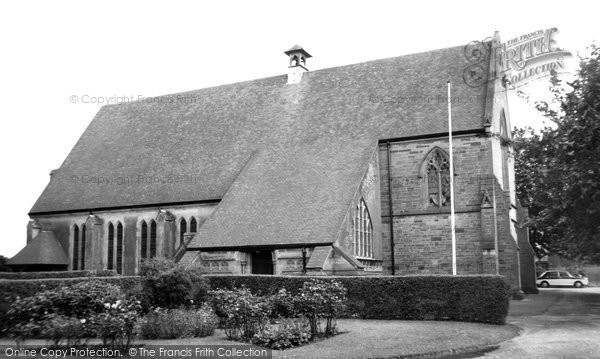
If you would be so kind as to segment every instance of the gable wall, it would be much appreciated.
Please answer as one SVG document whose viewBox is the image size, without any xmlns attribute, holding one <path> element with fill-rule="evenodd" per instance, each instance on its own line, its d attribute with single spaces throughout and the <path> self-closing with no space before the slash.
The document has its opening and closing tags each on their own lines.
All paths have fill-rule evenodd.
<svg viewBox="0 0 600 359">
<path fill-rule="evenodd" d="M 451 252 L 450 207 L 429 207 L 423 170 L 423 162 L 431 150 L 438 147 L 448 152 L 448 138 L 422 140 L 391 143 L 391 164 L 394 240 L 395 274 L 437 273 L 451 273 Z M 480 273 L 492 270 L 488 259 L 483 257 L 481 241 L 482 235 L 481 217 L 482 183 L 492 173 L 490 143 L 489 138 L 483 135 L 453 136 L 455 179 L 455 201 L 458 274 Z M 380 150 L 382 221 L 384 272 L 391 273 L 390 219 L 389 217 L 387 153 L 386 144 L 381 144 Z"/>
</svg>

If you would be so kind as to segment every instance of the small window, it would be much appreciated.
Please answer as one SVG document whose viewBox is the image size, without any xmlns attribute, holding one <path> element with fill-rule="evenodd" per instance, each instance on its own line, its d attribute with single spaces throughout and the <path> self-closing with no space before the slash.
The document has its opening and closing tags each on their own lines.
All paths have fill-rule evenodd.
<svg viewBox="0 0 600 359">
<path fill-rule="evenodd" d="M 108 230 L 108 247 L 107 252 L 108 250 L 107 257 L 107 269 L 110 270 L 114 269 L 114 228 L 113 224 L 109 221 Z"/>
<path fill-rule="evenodd" d="M 118 221 L 117 228 L 117 232 L 116 265 L 116 269 L 118 274 L 122 274 L 123 272 L 123 254 L 124 250 L 123 245 L 124 245 L 123 240 L 123 228 L 122 224 Z"/>
<path fill-rule="evenodd" d="M 197 231 L 197 222 L 195 218 L 196 217 L 191 217 L 190 222 L 190 232 L 192 233 L 196 233 Z"/>
<path fill-rule="evenodd" d="M 82 223 L 81 229 L 82 227 L 81 240 L 81 251 L 80 268 L 81 270 L 85 270 L 85 260 L 86 240 L 86 225 Z"/>
<path fill-rule="evenodd" d="M 73 228 L 73 243 L 72 264 L 72 270 L 78 270 L 79 264 L 80 239 L 79 236 L 79 229 L 78 225 L 74 225 Z"/>
<path fill-rule="evenodd" d="M 149 257 L 152 258 L 156 257 L 157 245 L 157 226 L 155 221 L 151 219 L 150 226 L 150 253 Z"/>
<path fill-rule="evenodd" d="M 148 230 L 147 228 L 147 224 L 145 220 L 143 220 L 141 224 L 141 236 L 140 240 L 141 244 L 141 258 L 143 259 L 147 258 L 148 254 L 148 238 L 147 234 Z"/>
<path fill-rule="evenodd" d="M 185 219 L 183 217 L 180 222 L 180 234 L 179 243 L 180 245 L 184 243 L 184 236 L 187 231 L 187 223 Z"/>
</svg>

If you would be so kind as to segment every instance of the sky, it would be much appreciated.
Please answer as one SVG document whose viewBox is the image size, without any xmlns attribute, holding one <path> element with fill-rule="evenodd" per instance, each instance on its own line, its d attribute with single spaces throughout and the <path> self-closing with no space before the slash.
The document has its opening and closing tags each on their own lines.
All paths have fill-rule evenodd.
<svg viewBox="0 0 600 359">
<path fill-rule="evenodd" d="M 314 70 L 460 45 L 492 36 L 498 30 L 503 41 L 541 29 L 556 27 L 560 32 L 556 38 L 559 46 L 575 53 L 584 53 L 587 45 L 600 40 L 600 29 L 596 24 L 600 3 L 592 1 L 409 1 L 182 1 L 27 1 L 3 1 L 0 5 L 0 144 L 3 165 L 0 180 L 0 215 L 3 220 L 3 235 L 0 241 L 0 254 L 11 258 L 25 245 L 28 212 L 49 181 L 50 171 L 59 167 L 106 98 L 144 98 L 283 74 L 287 71 L 287 58 L 282 52 L 299 43 L 312 54 L 308 69 Z M 524 101 L 510 93 L 510 113 L 512 125 L 540 127 L 542 119 Z M 530 90 L 533 98 L 545 98 L 547 85 L 543 83 Z"/>
</svg>

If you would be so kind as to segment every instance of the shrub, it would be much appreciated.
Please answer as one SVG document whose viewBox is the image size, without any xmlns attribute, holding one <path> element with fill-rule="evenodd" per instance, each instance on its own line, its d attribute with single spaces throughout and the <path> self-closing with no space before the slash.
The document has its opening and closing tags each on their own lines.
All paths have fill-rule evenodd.
<svg viewBox="0 0 600 359">
<path fill-rule="evenodd" d="M 45 321 L 55 317 L 48 317 L 52 315 L 85 319 L 96 313 L 104 311 L 104 305 L 108 302 L 113 302 L 125 298 L 119 287 L 108 283 L 92 280 L 62 287 L 55 291 L 49 290 L 40 292 L 31 297 L 17 298 L 12 304 L 7 314 L 8 318 L 14 329 L 9 329 L 9 333 L 19 336 L 26 335 L 33 337 L 41 334 Z M 30 334 L 23 332 L 22 328 L 26 323 Z M 36 327 L 27 323 L 37 323 Z"/>
<path fill-rule="evenodd" d="M 338 281 L 327 281 L 316 279 L 310 279 L 304 283 L 297 297 L 293 298 L 298 313 L 306 317 L 310 326 L 311 334 L 314 336 L 321 334 L 320 325 L 320 321 L 323 317 L 327 322 L 323 334 L 326 336 L 334 335 L 336 328 L 336 320 L 345 307 L 346 297 L 346 288 Z"/>
<path fill-rule="evenodd" d="M 142 277 L 151 277 L 170 270 L 174 269 L 179 266 L 173 261 L 168 259 L 162 258 L 148 258 L 141 261 L 140 266 L 139 275 Z"/>
<path fill-rule="evenodd" d="M 114 349 L 118 349 L 126 352 L 130 348 L 136 333 L 135 328 L 136 322 L 141 309 L 140 302 L 134 299 L 129 299 L 125 300 L 118 300 L 114 303 L 108 302 L 104 304 L 105 310 L 91 315 L 89 320 L 93 328 L 96 337 L 101 338 L 104 346 Z"/>
<path fill-rule="evenodd" d="M 79 346 L 85 344 L 86 340 L 84 339 L 91 336 L 92 331 L 90 330 L 88 322 L 84 319 L 80 319 L 63 315 L 51 314 L 45 318 L 44 323 L 40 323 L 43 328 L 41 330 L 41 337 L 49 339 L 53 342 L 54 346 L 58 346 L 64 341 L 66 346 Z M 21 335 L 23 338 L 25 335 Z"/>
<path fill-rule="evenodd" d="M 281 350 L 303 345 L 308 343 L 312 337 L 309 326 L 304 322 L 298 320 L 285 319 L 281 323 L 268 325 L 262 330 L 254 335 L 252 341 L 254 344 L 278 350 Z"/>
<path fill-rule="evenodd" d="M 271 309 L 269 301 L 262 297 L 257 296 L 253 294 L 247 288 L 239 288 L 232 290 L 218 290 L 210 292 L 211 302 L 216 314 L 221 318 L 221 326 L 224 330 L 228 338 L 234 340 L 238 339 L 249 340 L 257 333 L 264 328 L 267 323 Z"/>
<path fill-rule="evenodd" d="M 203 337 L 212 335 L 218 323 L 218 319 L 211 308 L 207 304 L 198 309 L 170 309 L 166 310 L 156 309 L 147 314 L 144 318 L 140 320 L 140 335 L 147 339 L 172 339 L 198 337 Z"/>
<path fill-rule="evenodd" d="M 162 259 L 161 260 L 153 259 L 145 262 L 141 270 L 142 275 L 141 280 L 141 284 L 142 294 L 147 308 L 153 307 L 174 308 L 192 304 L 200 305 L 206 300 L 206 296 L 210 288 L 206 279 L 201 275 L 199 271 L 187 269 L 168 260 Z"/>
<path fill-rule="evenodd" d="M 97 315 L 118 307 L 124 301 L 125 297 L 120 288 L 112 284 L 95 280 L 89 280 L 69 286 L 64 286 L 54 290 L 46 290 L 25 298 L 16 298 L 8 311 L 7 316 L 11 324 L 8 333 L 19 340 L 41 336 L 46 336 L 57 343 L 64 339 L 68 342 L 76 341 L 85 336 L 95 336 L 100 328 L 94 326 Z M 110 303 L 117 303 L 113 308 Z"/>
<path fill-rule="evenodd" d="M 277 293 L 273 295 L 268 299 L 271 304 L 271 309 L 270 318 L 292 318 L 297 316 L 297 314 L 294 305 L 294 298 L 285 288 L 281 288 Z"/>
<path fill-rule="evenodd" d="M 356 317 L 368 319 L 432 320 L 447 320 L 503 324 L 508 313 L 509 297 L 509 288 L 503 276 L 487 275 L 463 275 L 459 276 L 441 275 L 423 275 L 421 276 L 400 276 L 318 277 L 323 281 L 339 281 L 347 290 L 347 308 L 341 317 Z M 261 276 L 238 275 L 234 276 L 205 276 L 209 281 L 212 288 L 229 288 L 244 286 L 256 294 L 271 295 L 283 288 L 293 296 L 297 295 L 308 277 L 300 276 Z M 419 304 L 426 301 L 427 305 Z"/>
</svg>

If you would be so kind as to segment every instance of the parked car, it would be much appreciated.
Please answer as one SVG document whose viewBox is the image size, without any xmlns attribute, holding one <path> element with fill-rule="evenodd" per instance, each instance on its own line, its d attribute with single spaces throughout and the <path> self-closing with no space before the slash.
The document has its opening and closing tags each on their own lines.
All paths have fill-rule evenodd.
<svg viewBox="0 0 600 359">
<path fill-rule="evenodd" d="M 578 288 L 589 284 L 589 281 L 587 277 L 581 275 L 577 276 L 573 275 L 566 271 L 546 271 L 539 276 L 536 281 L 536 284 L 541 287 L 556 286 L 572 286 Z"/>
</svg>

